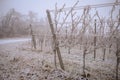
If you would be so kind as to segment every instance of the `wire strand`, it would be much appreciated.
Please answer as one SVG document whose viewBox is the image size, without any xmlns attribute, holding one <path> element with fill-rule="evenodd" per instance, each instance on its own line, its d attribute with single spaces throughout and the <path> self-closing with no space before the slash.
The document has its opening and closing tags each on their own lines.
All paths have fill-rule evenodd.
<svg viewBox="0 0 120 80">
<path fill-rule="evenodd" d="M 116 2 L 114 3 L 108 3 L 100 4 L 92 5 L 80 6 L 74 7 L 73 11 L 74 10 L 78 10 L 83 9 L 87 7 L 93 8 L 97 8 L 106 7 L 113 6 L 117 5 L 115 6 L 120 5 L 120 2 Z M 63 10 L 59 9 L 56 11 L 61 12 L 68 10 L 69 10 L 73 7 L 69 7 L 62 9 Z M 50 10 L 50 12 L 54 12 L 56 10 Z"/>
</svg>

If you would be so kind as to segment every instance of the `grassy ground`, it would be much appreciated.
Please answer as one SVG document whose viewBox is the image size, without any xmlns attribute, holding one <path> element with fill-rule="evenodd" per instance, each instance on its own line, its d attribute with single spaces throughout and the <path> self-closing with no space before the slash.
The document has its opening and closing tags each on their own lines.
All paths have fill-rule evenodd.
<svg viewBox="0 0 120 80">
<path fill-rule="evenodd" d="M 58 69 L 56 70 L 54 66 L 54 56 L 51 50 L 50 46 L 47 46 L 42 52 L 39 48 L 35 49 L 37 50 L 31 49 L 30 41 L 26 41 L 24 42 L 12 43 L 4 44 L 0 44 L 0 79 L 3 80 L 77 80 L 75 79 L 82 80 L 82 68 L 83 64 L 82 61 L 83 59 L 82 54 L 83 56 L 82 50 L 75 48 L 71 50 L 71 54 L 69 54 L 67 53 L 67 49 L 63 48 L 60 48 L 64 63 L 65 67 L 65 71 L 64 71 L 59 68 L 58 59 L 57 61 Z M 115 80 L 115 72 L 116 58 L 114 53 L 106 53 L 106 58 L 104 62 L 102 59 L 103 54 L 100 48 L 98 51 L 97 49 L 97 57 L 95 61 L 93 58 L 93 53 L 87 54 L 86 57 L 86 73 L 89 73 L 90 75 L 90 76 L 89 80 Z M 120 74 L 120 69 L 119 72 Z"/>
</svg>

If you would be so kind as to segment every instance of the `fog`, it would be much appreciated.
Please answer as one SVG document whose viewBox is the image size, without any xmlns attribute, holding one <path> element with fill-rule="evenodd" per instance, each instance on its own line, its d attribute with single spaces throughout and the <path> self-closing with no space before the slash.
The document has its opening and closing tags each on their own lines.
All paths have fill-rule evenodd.
<svg viewBox="0 0 120 80">
<path fill-rule="evenodd" d="M 120 80 L 120 0 L 0 0 L 0 79 L 3 80 Z"/>
</svg>

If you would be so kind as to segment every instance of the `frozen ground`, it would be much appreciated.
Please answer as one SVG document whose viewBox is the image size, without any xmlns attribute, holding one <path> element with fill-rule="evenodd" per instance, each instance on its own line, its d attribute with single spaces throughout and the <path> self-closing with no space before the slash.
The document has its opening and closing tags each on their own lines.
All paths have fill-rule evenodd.
<svg viewBox="0 0 120 80">
<path fill-rule="evenodd" d="M 15 43 L 18 42 L 16 43 L 21 42 L 30 41 L 32 39 L 28 38 L 17 38 L 13 39 L 7 38 L 9 39 L 0 39 L 0 44 L 6 44 L 11 43 Z"/>
<path fill-rule="evenodd" d="M 38 48 L 37 50 L 31 49 L 30 40 L 31 39 L 18 39 L 16 40 L 12 39 L 6 40 L 0 40 L 0 80 L 86 80 L 84 79 L 80 79 L 82 78 L 81 73 L 82 75 L 82 65 L 83 67 L 82 58 L 82 50 L 76 49 L 72 49 L 71 54 L 68 54 L 66 49 L 65 48 L 61 48 L 61 52 L 63 59 L 65 67 L 65 71 L 62 70 L 58 68 L 59 69 L 55 70 L 54 65 L 54 56 L 51 50 L 50 52 L 47 47 L 44 51 L 41 52 Z M 115 80 L 115 71 L 116 59 L 114 53 L 108 53 L 107 52 L 105 61 L 102 60 L 102 54 L 101 50 L 98 50 L 97 53 L 97 57 L 95 61 L 93 58 L 93 54 L 87 54 L 86 57 L 86 73 L 89 73 L 90 75 L 90 76 L 89 80 Z M 57 64 L 58 66 L 60 65 L 58 64 Z M 120 69 L 119 72 L 120 74 Z"/>
</svg>

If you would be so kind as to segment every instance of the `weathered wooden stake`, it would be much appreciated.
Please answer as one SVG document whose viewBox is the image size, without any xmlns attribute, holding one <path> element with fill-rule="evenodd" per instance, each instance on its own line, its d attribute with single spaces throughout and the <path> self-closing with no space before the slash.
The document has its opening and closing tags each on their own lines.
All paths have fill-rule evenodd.
<svg viewBox="0 0 120 80">
<path fill-rule="evenodd" d="M 32 41 L 32 45 L 35 50 L 36 48 L 36 41 L 35 36 L 33 32 L 32 25 L 30 24 L 31 33 Z"/>
<path fill-rule="evenodd" d="M 118 72 L 119 68 L 120 55 L 120 43 L 119 36 L 117 36 L 116 39 L 116 50 L 117 48 L 116 53 L 116 58 L 117 56 L 116 65 L 116 80 L 119 80 L 119 72 L 118 74 L 119 70 Z M 118 25 L 120 25 L 120 8 L 119 11 L 119 20 Z"/>
<path fill-rule="evenodd" d="M 83 54 L 83 73 L 85 76 L 85 70 L 86 64 L 85 66 L 86 62 L 85 58 L 86 56 L 86 51 L 87 51 L 84 47 Z"/>
<path fill-rule="evenodd" d="M 120 54 L 119 56 L 120 52 L 119 46 L 120 46 L 118 42 L 119 42 L 118 38 L 116 38 L 116 49 L 117 47 L 116 54 L 117 59 L 116 64 L 116 80 L 120 80 L 118 79 L 119 77 L 118 71 L 119 69 L 119 61 L 120 57 L 119 59 Z"/>
<path fill-rule="evenodd" d="M 54 31 L 54 28 L 52 22 L 51 16 L 49 10 L 46 11 L 49 23 L 51 31 L 53 38 L 54 44 L 54 48 L 55 50 L 53 51 L 56 51 L 58 56 L 59 61 L 61 69 L 65 70 L 64 69 L 64 65 L 63 62 L 60 51 L 59 46 L 59 44 L 57 40 L 56 35 Z M 55 54 L 56 54 L 56 53 L 55 52 Z"/>
<path fill-rule="evenodd" d="M 95 33 L 94 40 L 94 61 L 96 57 L 96 48 L 95 50 L 96 44 L 96 18 L 95 20 L 95 25 L 94 23 L 95 26 L 94 31 L 95 31 L 94 35 Z"/>
<path fill-rule="evenodd" d="M 105 59 L 106 47 L 104 47 L 103 50 L 103 62 Z"/>
</svg>

